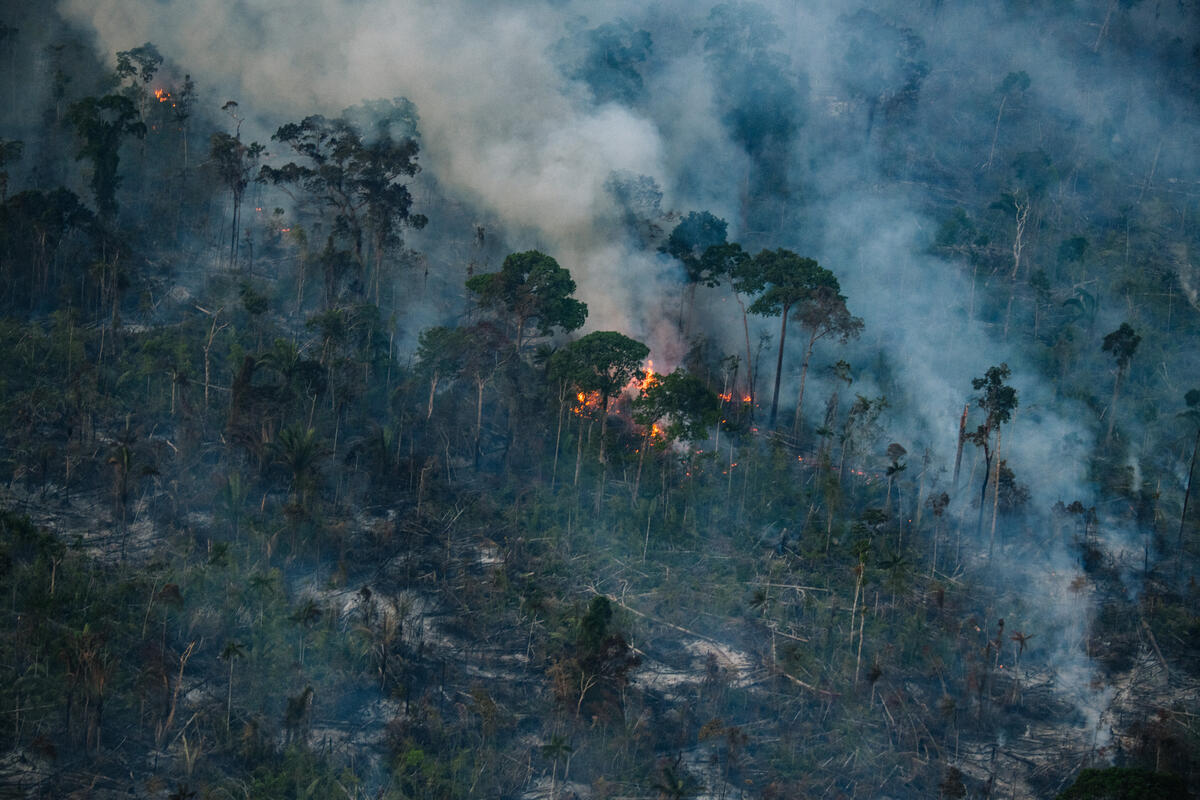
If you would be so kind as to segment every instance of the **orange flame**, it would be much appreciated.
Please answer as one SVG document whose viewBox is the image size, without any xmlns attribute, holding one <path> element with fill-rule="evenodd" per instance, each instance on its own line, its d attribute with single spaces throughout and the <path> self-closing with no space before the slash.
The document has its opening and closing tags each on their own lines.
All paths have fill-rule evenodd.
<svg viewBox="0 0 1200 800">
<path fill-rule="evenodd" d="M 169 101 L 171 98 L 170 92 L 163 89 L 155 89 L 154 94 L 156 98 L 160 103 Z"/>
<path fill-rule="evenodd" d="M 644 372 L 644 376 L 637 384 L 637 388 L 640 392 L 644 392 L 659 381 L 654 369 L 653 360 L 648 358 Z"/>
<path fill-rule="evenodd" d="M 586 393 L 582 392 L 577 392 L 576 399 L 578 404 L 572 408 L 572 412 L 576 415 L 581 417 L 590 412 L 599 408 L 601 403 L 601 398 L 599 392 Z"/>
</svg>

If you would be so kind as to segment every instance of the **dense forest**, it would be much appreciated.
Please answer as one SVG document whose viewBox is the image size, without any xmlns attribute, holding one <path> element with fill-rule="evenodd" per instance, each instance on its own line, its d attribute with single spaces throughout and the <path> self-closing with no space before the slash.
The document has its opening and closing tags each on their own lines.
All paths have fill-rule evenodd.
<svg viewBox="0 0 1200 800">
<path fill-rule="evenodd" d="M 1200 6 L 1193 0 L 1090 0 L 878 3 L 299 0 L 288 5 L 181 0 L 66 0 L 0 5 L 0 602 L 0 797 L 369 799 L 1165 798 L 1200 793 L 1200 501 L 1192 487 L 1200 438 Z"/>
</svg>

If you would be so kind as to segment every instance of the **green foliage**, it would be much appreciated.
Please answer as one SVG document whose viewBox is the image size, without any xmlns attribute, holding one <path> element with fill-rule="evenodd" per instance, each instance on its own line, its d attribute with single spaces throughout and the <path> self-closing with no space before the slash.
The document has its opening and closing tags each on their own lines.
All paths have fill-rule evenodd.
<svg viewBox="0 0 1200 800">
<path fill-rule="evenodd" d="M 1011 371 L 1006 362 L 1000 365 L 988 368 L 983 377 L 972 379 L 972 388 L 982 393 L 975 398 L 976 406 L 985 412 L 986 419 L 983 425 L 989 433 L 994 428 L 1009 421 L 1018 404 L 1018 399 L 1016 389 L 1004 383 L 1011 377 Z"/>
<path fill-rule="evenodd" d="M 632 381 L 639 371 L 644 360 L 649 354 L 649 347 L 616 331 L 598 331 L 589 334 L 571 343 L 562 351 L 563 355 L 555 360 L 552 368 L 554 372 L 567 378 L 583 392 L 598 392 L 602 399 L 602 409 L 606 410 L 610 400 Z"/>
<path fill-rule="evenodd" d="M 561 268 L 553 258 L 538 251 L 527 251 L 508 255 L 499 272 L 474 275 L 467 280 L 466 287 L 478 296 L 481 307 L 498 311 L 512 331 L 513 339 L 519 351 L 524 343 L 527 325 L 534 323 L 539 336 L 549 336 L 556 328 L 567 333 L 582 326 L 587 316 L 587 305 L 571 296 L 577 287 L 568 270 Z"/>
<path fill-rule="evenodd" d="M 92 165 L 91 185 L 99 214 L 102 219 L 111 219 L 117 211 L 116 190 L 120 181 L 118 173 L 120 160 L 119 149 L 125 137 L 145 138 L 146 126 L 140 119 L 138 109 L 127 96 L 110 94 L 100 97 L 86 97 L 69 106 L 66 118 L 73 127 L 80 141 L 77 160 L 88 159 Z"/>
<path fill-rule="evenodd" d="M 665 418 L 669 420 L 665 429 L 668 439 L 680 439 L 701 440 L 707 438 L 710 428 L 717 423 L 720 410 L 718 397 L 702 380 L 683 369 L 679 368 L 671 373 L 660 376 L 656 375 L 643 386 L 641 392 L 633 401 L 633 418 L 639 425 L 650 426 Z"/>
<path fill-rule="evenodd" d="M 1103 340 L 1102 350 L 1112 354 L 1117 363 L 1119 370 L 1124 371 L 1128 366 L 1142 338 L 1127 322 L 1123 322 L 1119 328 L 1106 335 Z"/>
</svg>

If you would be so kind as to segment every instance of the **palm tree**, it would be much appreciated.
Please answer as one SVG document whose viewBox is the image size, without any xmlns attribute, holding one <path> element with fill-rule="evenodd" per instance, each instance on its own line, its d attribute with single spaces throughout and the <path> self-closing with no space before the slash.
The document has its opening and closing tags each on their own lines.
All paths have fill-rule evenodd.
<svg viewBox="0 0 1200 800">
<path fill-rule="evenodd" d="M 280 431 L 275 443 L 276 461 L 282 464 L 292 473 L 292 489 L 301 509 L 307 511 L 311 494 L 316 487 L 320 462 L 325 454 L 325 448 L 313 427 L 304 428 L 298 424 L 292 424 Z"/>
<path fill-rule="evenodd" d="M 224 647 L 219 657 L 227 662 L 229 666 L 226 719 L 226 729 L 229 729 L 231 712 L 232 694 L 232 689 L 234 673 L 234 659 L 244 657 L 245 653 L 245 648 L 242 644 L 230 640 Z"/>
<path fill-rule="evenodd" d="M 543 756 L 552 760 L 552 779 L 550 795 L 550 800 L 555 800 L 557 793 L 557 770 L 559 761 L 571 754 L 573 749 L 567 742 L 566 738 L 558 734 L 553 734 L 547 744 L 543 745 L 541 749 Z"/>
</svg>

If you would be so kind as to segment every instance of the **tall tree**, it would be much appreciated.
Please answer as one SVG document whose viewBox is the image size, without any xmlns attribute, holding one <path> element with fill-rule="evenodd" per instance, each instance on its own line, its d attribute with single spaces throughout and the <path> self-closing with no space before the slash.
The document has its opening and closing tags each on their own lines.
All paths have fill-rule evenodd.
<svg viewBox="0 0 1200 800">
<path fill-rule="evenodd" d="M 687 312 L 683 323 L 685 338 L 689 332 L 697 286 L 702 284 L 711 288 L 718 286 L 723 274 L 720 259 L 705 259 L 704 255 L 711 247 L 726 244 L 727 222 L 707 212 L 689 212 L 687 216 L 677 224 L 662 247 L 662 251 L 678 259 L 684 267 L 687 281 Z"/>
<path fill-rule="evenodd" d="M 407 99 L 397 98 L 391 101 L 373 101 L 347 109 L 335 120 L 316 115 L 280 127 L 271 138 L 290 147 L 301 159 L 277 168 L 264 165 L 259 177 L 276 185 L 297 187 L 334 213 L 334 233 L 348 245 L 361 276 L 354 286 L 357 295 L 367 293 L 361 278 L 367 278 L 376 303 L 379 299 L 386 251 L 398 242 L 403 227 L 422 228 L 427 220 L 423 215 L 412 213 L 412 197 L 405 181 L 418 173 L 417 109 Z M 374 272 L 365 277 L 369 261 Z"/>
<path fill-rule="evenodd" d="M 975 405 L 985 413 L 985 419 L 973 432 L 967 435 L 967 439 L 983 450 L 985 463 L 984 475 L 980 496 L 980 506 L 977 531 L 981 533 L 987 491 L 991 477 L 991 467 L 994 459 L 997 463 L 996 487 L 999 483 L 998 470 L 1001 426 L 1009 421 L 1018 404 L 1017 390 L 1005 383 L 1011 376 L 1011 371 L 1006 363 L 989 368 L 983 377 L 972 379 L 972 388 L 980 393 L 975 399 Z M 989 552 L 989 556 L 994 548 L 995 525 L 993 524 Z M 995 434 L 995 447 L 991 446 L 993 433 Z"/>
<path fill-rule="evenodd" d="M 799 435 L 807 373 L 815 343 L 823 338 L 831 338 L 843 343 L 859 335 L 863 327 L 863 320 L 850 314 L 846 304 L 846 298 L 839 294 L 837 279 L 833 277 L 831 286 L 817 285 L 810 294 L 799 301 L 794 312 L 794 317 L 808 335 L 801 366 L 801 378 L 793 424 L 793 435 Z"/>
<path fill-rule="evenodd" d="M 164 62 L 164 58 L 153 43 L 147 42 L 140 46 L 126 51 L 118 51 L 116 73 L 118 79 L 126 83 L 125 90 L 126 95 L 137 104 L 139 121 L 145 122 L 147 101 L 149 93 L 148 86 Z"/>
<path fill-rule="evenodd" d="M 753 294 L 757 291 L 751 278 L 751 271 L 748 267 L 751 257 L 738 243 L 731 242 L 710 246 L 703 254 L 702 272 L 716 281 L 723 276 L 728 277 L 731 290 L 742 314 L 745 343 L 745 357 L 747 390 L 745 396 L 749 398 L 749 406 L 753 414 L 755 392 L 755 363 L 752 352 L 748 324 L 748 311 L 743 295 Z"/>
<path fill-rule="evenodd" d="M 230 249 L 230 270 L 236 269 L 238 236 L 240 224 L 240 211 L 243 198 L 254 169 L 266 148 L 257 142 L 245 144 L 240 140 L 240 121 L 239 131 L 233 136 L 223 132 L 214 133 L 210 138 L 210 155 L 211 163 L 219 178 L 231 192 L 232 214 Z M 236 104 L 231 101 L 226 104 L 226 108 Z"/>
<path fill-rule="evenodd" d="M 788 321 L 794 311 L 802 311 L 801 321 L 810 332 L 810 345 L 823 335 L 843 330 L 845 336 L 854 335 L 861 327 L 861 320 L 851 317 L 846 309 L 837 278 L 813 259 L 799 256 L 789 249 L 761 250 L 753 259 L 743 264 L 738 279 L 739 291 L 758 295 L 749 308 L 750 312 L 765 316 L 781 316 L 781 332 L 778 346 L 777 363 L 769 424 L 773 428 L 776 423 Z M 807 369 L 807 356 L 803 365 Z"/>
<path fill-rule="evenodd" d="M 81 142 L 75 160 L 88 159 L 92 164 L 91 184 L 100 217 L 109 221 L 117 212 L 116 190 L 120 182 L 118 171 L 120 159 L 119 150 L 123 139 L 128 136 L 143 138 L 147 128 L 140 119 L 138 111 L 130 99 L 122 95 L 111 94 L 100 97 L 86 97 L 72 104 L 68 109 L 67 118 Z"/>
<path fill-rule="evenodd" d="M 633 400 L 633 420 L 643 427 L 643 436 L 633 490 L 633 499 L 636 503 L 645 456 L 659 422 L 665 419 L 667 423 L 660 433 L 667 440 L 687 439 L 698 440 L 707 438 L 710 429 L 719 420 L 720 404 L 719 398 L 701 379 L 681 367 L 668 374 L 655 376 L 643 384 L 640 394 Z"/>
<path fill-rule="evenodd" d="M 1102 345 L 1102 350 L 1112 354 L 1116 362 L 1117 369 L 1115 374 L 1112 398 L 1108 411 L 1109 419 L 1105 441 L 1106 445 L 1110 443 L 1115 424 L 1117 403 L 1121 384 L 1127 372 L 1133 356 L 1141 340 L 1141 336 L 1125 321 L 1118 328 L 1105 336 Z"/>
<path fill-rule="evenodd" d="M 568 270 L 560 266 L 554 258 L 535 250 L 507 255 L 499 272 L 475 275 L 466 280 L 466 288 L 477 295 L 480 306 L 496 311 L 513 333 L 515 345 L 518 352 L 522 351 L 527 325 L 536 323 L 538 335 L 549 336 L 556 328 L 564 332 L 574 331 L 582 326 L 587 316 L 587 305 L 571 296 L 577 287 Z"/>
<path fill-rule="evenodd" d="M 572 368 L 573 383 L 585 392 L 597 392 L 600 397 L 601 427 L 599 459 L 603 464 L 606 460 L 606 430 L 610 402 L 639 374 L 642 363 L 649 354 L 649 348 L 644 344 L 615 331 L 598 331 L 587 335 L 567 346 L 564 362 Z"/>
</svg>

